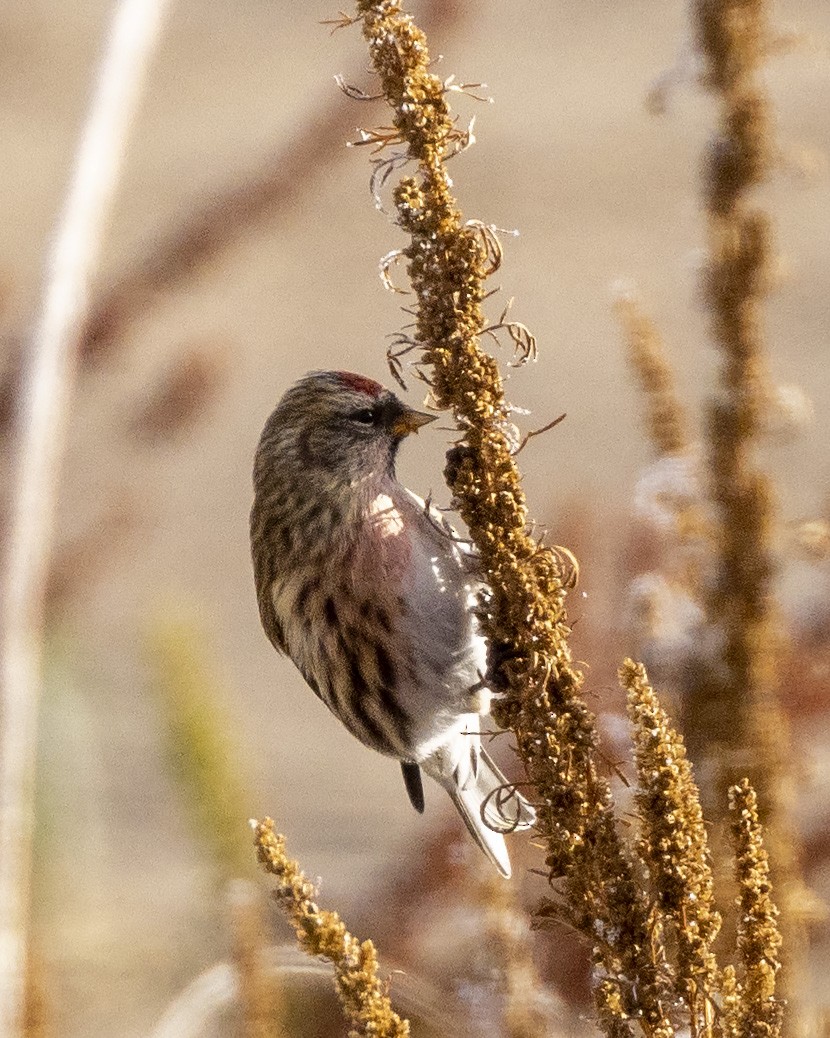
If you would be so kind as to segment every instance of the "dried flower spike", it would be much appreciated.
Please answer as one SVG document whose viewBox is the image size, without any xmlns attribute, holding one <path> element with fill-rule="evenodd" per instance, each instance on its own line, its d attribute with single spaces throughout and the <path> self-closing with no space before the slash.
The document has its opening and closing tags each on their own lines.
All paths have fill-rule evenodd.
<svg viewBox="0 0 830 1038">
<path fill-rule="evenodd" d="M 628 695 L 628 713 L 634 728 L 635 756 L 638 778 L 637 804 L 641 827 L 639 854 L 648 867 L 664 927 L 673 931 L 666 935 L 677 950 L 676 985 L 678 996 L 684 999 L 698 1033 L 705 1033 L 713 1014 L 712 994 L 717 990 L 717 966 L 712 946 L 722 920 L 714 907 L 713 880 L 706 832 L 698 792 L 682 738 L 671 725 L 648 679 L 644 666 L 627 658 L 620 671 L 620 680 Z"/>
<path fill-rule="evenodd" d="M 667 359 L 665 346 L 656 325 L 644 311 L 635 297 L 629 293 L 620 293 L 615 300 L 614 308 L 625 337 L 629 362 L 645 397 L 649 438 L 656 455 L 689 453 L 690 445 L 687 428 L 688 420 L 676 390 L 674 375 Z"/>
<path fill-rule="evenodd" d="M 272 895 L 294 927 L 301 947 L 312 956 L 320 955 L 332 962 L 335 972 L 335 986 L 345 1014 L 350 1024 L 349 1038 L 408 1038 L 410 1032 L 409 1023 L 393 1011 L 385 986 L 378 977 L 378 963 L 375 948 L 371 941 L 360 942 L 351 935 L 336 912 L 320 909 L 315 902 L 316 892 L 314 885 L 306 879 L 297 862 L 286 857 L 284 837 L 274 831 L 274 823 L 269 817 L 260 822 L 252 821 L 258 859 L 266 871 L 278 879 Z"/>
<path fill-rule="evenodd" d="M 479 339 L 488 326 L 482 308 L 485 278 L 500 258 L 500 250 L 476 223 L 466 223 L 454 198 L 445 163 L 457 150 L 461 136 L 449 111 L 444 82 L 431 72 L 426 39 L 409 14 L 389 0 L 359 0 L 357 5 L 375 71 L 392 112 L 392 125 L 418 172 L 401 180 L 394 192 L 398 224 L 411 238 L 404 251 L 417 303 L 414 338 L 420 345 L 436 407 L 452 410 L 465 439 L 452 453 L 445 473 L 456 505 L 474 541 L 491 594 L 478 612 L 504 692 L 496 711 L 497 722 L 514 730 L 523 762 L 538 792 L 538 828 L 546 848 L 546 863 L 552 880 L 563 877 L 569 921 L 590 938 L 598 969 L 625 991 L 626 1012 L 639 1015 L 649 1035 L 672 1035 L 664 1000 L 667 990 L 659 969 L 649 957 L 649 906 L 617 833 L 608 785 L 594 758 L 597 739 L 594 719 L 581 697 L 582 676 L 572 663 L 565 603 L 567 577 L 559 553 L 543 547 L 529 534 L 527 508 L 508 433 L 509 412 L 496 359 L 484 352 Z M 523 355 L 532 356 L 536 343 L 514 322 L 511 335 Z"/>
<path fill-rule="evenodd" d="M 779 912 L 772 898 L 768 856 L 764 848 L 756 793 L 745 778 L 729 790 L 730 809 L 733 813 L 732 831 L 735 847 L 736 877 L 739 885 L 738 910 L 738 954 L 741 966 L 741 993 L 738 1012 L 740 1038 L 778 1038 L 782 1029 L 784 1002 L 776 996 L 776 979 L 781 966 L 779 957 L 782 941 L 778 925 Z"/>
</svg>

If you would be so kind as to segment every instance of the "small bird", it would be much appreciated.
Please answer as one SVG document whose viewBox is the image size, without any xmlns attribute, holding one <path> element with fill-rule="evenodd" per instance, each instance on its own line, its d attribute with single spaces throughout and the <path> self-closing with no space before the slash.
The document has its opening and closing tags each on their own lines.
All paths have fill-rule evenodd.
<svg viewBox="0 0 830 1038">
<path fill-rule="evenodd" d="M 436 417 L 413 409 L 375 381 L 346 371 L 311 372 L 289 388 L 267 421 L 256 452 L 250 532 L 257 598 L 263 627 L 274 648 L 290 657 L 314 692 L 351 733 L 366 746 L 400 761 L 408 797 L 418 812 L 425 810 L 421 771 L 445 787 L 475 841 L 506 878 L 511 870 L 503 833 L 533 826 L 534 809 L 507 781 L 480 743 L 481 715 L 488 710 L 490 694 L 485 684 L 486 648 L 472 608 L 484 586 L 475 572 L 475 557 L 442 517 L 396 479 L 395 460 L 401 441 Z"/>
</svg>

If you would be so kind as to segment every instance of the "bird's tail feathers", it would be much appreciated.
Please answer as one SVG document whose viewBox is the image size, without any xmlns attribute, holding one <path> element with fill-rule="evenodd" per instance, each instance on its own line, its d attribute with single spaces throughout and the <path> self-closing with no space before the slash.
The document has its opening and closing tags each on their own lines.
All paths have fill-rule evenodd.
<svg viewBox="0 0 830 1038">
<path fill-rule="evenodd" d="M 535 821 L 535 811 L 525 798 L 508 781 L 484 749 L 477 746 L 470 753 L 470 767 L 466 769 L 456 768 L 451 776 L 443 777 L 440 780 L 449 793 L 472 837 L 505 878 L 509 878 L 512 872 L 503 834 L 531 828 Z"/>
</svg>

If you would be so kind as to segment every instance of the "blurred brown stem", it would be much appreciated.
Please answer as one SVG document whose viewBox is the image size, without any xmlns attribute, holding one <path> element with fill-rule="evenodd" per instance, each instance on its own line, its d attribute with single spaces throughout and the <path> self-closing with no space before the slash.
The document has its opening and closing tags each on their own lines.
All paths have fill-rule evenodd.
<svg viewBox="0 0 830 1038">
<path fill-rule="evenodd" d="M 233 942 L 233 958 L 237 973 L 239 986 L 240 1018 L 238 1038 L 285 1038 L 285 1031 L 280 1022 L 278 990 L 275 977 L 268 972 L 265 960 L 265 921 L 258 888 L 254 883 L 236 879 L 228 886 L 228 894 Z"/>
<path fill-rule="evenodd" d="M 701 775 L 708 776 L 705 806 L 711 817 L 723 819 L 727 790 L 746 776 L 757 793 L 780 899 L 787 961 L 783 976 L 783 994 L 791 1003 L 790 1019 L 796 1019 L 806 968 L 806 941 L 798 843 L 794 823 L 793 751 L 788 723 L 776 693 L 782 638 L 773 598 L 778 573 L 773 542 L 776 507 L 774 486 L 756 458 L 768 397 L 763 310 L 773 249 L 771 220 L 756 202 L 755 191 L 767 178 L 773 158 L 771 106 L 763 85 L 762 70 L 771 37 L 768 0 L 696 0 L 693 10 L 705 77 L 718 105 L 718 126 L 706 154 L 704 193 L 708 222 L 708 258 L 705 287 L 714 340 L 720 355 L 719 387 L 707 414 L 708 463 L 711 494 L 715 511 L 715 578 L 706 602 L 710 624 L 719 637 L 719 649 L 686 698 L 686 732 Z"/>
<path fill-rule="evenodd" d="M 84 327 L 81 347 L 83 360 L 93 362 L 107 356 L 131 321 L 171 287 L 179 287 L 261 221 L 290 210 L 314 185 L 318 177 L 328 169 L 332 155 L 346 157 L 345 145 L 332 150 L 332 141 L 344 142 L 354 135 L 354 109 L 328 88 L 296 132 L 258 170 L 215 191 L 200 205 L 195 205 L 186 218 L 161 237 L 161 243 L 130 268 L 92 305 Z M 463 21 L 466 9 L 458 0 L 430 0 L 424 6 L 424 21 L 446 33 Z"/>
<path fill-rule="evenodd" d="M 629 365 L 639 384 L 643 396 L 647 433 L 653 452 L 657 457 L 689 453 L 691 444 L 688 429 L 688 416 L 677 391 L 674 374 L 668 359 L 664 342 L 654 321 L 649 317 L 636 297 L 627 294 L 618 296 L 614 308 L 622 329 L 626 345 Z"/>
</svg>

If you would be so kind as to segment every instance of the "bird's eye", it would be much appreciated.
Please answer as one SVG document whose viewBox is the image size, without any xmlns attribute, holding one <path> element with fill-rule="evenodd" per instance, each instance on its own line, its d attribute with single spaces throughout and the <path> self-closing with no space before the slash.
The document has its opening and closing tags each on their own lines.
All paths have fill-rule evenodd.
<svg viewBox="0 0 830 1038">
<path fill-rule="evenodd" d="M 352 416 L 353 420 L 361 424 L 368 425 L 373 425 L 376 420 L 376 415 L 374 411 L 368 408 L 355 411 Z"/>
</svg>

